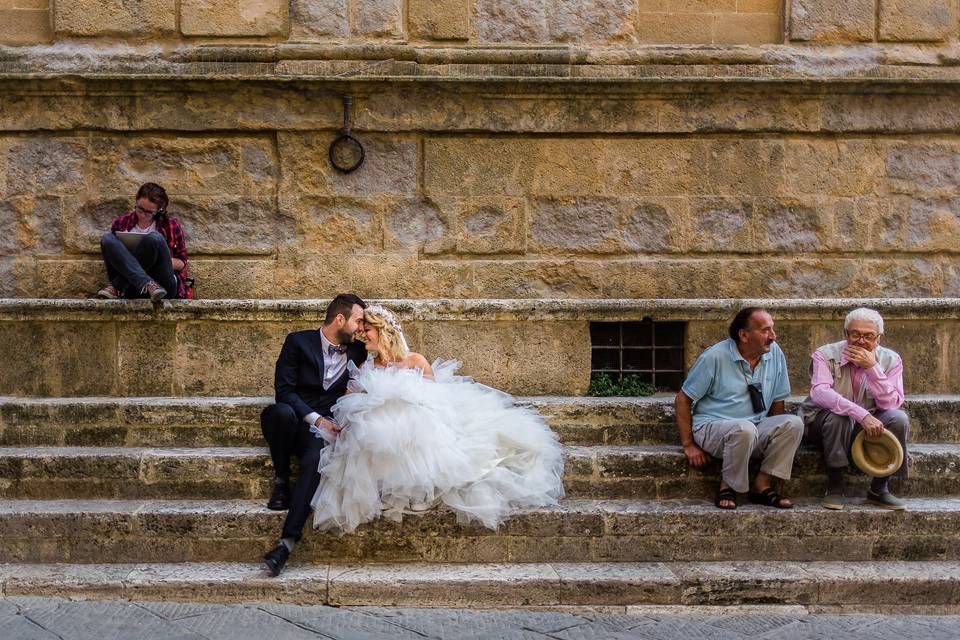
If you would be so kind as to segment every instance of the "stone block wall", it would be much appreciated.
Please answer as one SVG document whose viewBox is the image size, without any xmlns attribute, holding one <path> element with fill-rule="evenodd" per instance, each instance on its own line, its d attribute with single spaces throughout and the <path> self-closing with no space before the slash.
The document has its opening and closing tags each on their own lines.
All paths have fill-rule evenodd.
<svg viewBox="0 0 960 640">
<path fill-rule="evenodd" d="M 650 43 L 778 43 L 783 41 L 783 0 L 661 0 L 525 0 L 519 3 L 506 0 L 154 0 L 132 3 L 115 0 L 3 0 L 0 4 L 0 16 L 7 18 L 0 27 L 0 44 L 42 43 L 81 38 L 184 40 L 233 38 L 280 41 L 441 41 L 476 44 L 509 43 L 539 44 L 554 43 L 580 43 L 617 46 Z"/>
<path fill-rule="evenodd" d="M 960 140 L 956 63 L 958 1 L 830 0 L 595 0 L 591 2 L 472 0 L 153 0 L 137 3 L 79 0 L 0 0 L 0 44 L 57 43 L 52 47 L 2 47 L 0 89 L 0 297 L 86 297 L 103 283 L 97 237 L 128 207 L 138 184 L 151 179 L 169 188 L 172 212 L 183 220 L 200 298 L 313 298 L 350 288 L 370 297 L 540 298 L 885 296 L 960 296 Z M 353 127 L 367 149 L 364 167 L 347 176 L 331 170 L 326 149 L 341 125 L 341 95 L 354 96 Z M 643 47 L 658 43 L 710 46 Z"/>
<path fill-rule="evenodd" d="M 871 42 L 941 42 L 957 39 L 957 3 L 951 0 L 793 0 L 790 5 L 789 36 L 792 41 L 828 43 Z"/>
<path fill-rule="evenodd" d="M 147 302 L 111 302 L 84 300 L 0 300 L 0 352 L 6 356 L 6 366 L 0 368 L 0 396 L 270 396 L 276 356 L 287 332 L 317 326 L 322 319 L 326 301 L 211 301 L 175 302 L 156 310 Z M 484 383 L 515 394 L 544 395 L 584 394 L 589 384 L 591 364 L 590 321 L 635 321 L 642 318 L 687 322 L 684 348 L 686 369 L 706 347 L 724 338 L 729 321 L 742 302 L 735 300 L 685 301 L 668 300 L 604 301 L 555 300 L 550 302 L 521 300 L 382 301 L 397 311 L 411 347 L 431 359 L 454 356 L 463 363 L 463 372 Z M 907 394 L 960 394 L 960 313 L 951 300 L 869 300 L 885 317 L 885 343 L 903 356 L 906 372 L 923 371 L 923 375 L 906 375 L 905 388 Z M 820 345 L 839 339 L 844 315 L 861 300 L 817 299 L 803 301 L 751 300 L 770 309 L 776 321 L 777 340 L 786 353 L 793 393 L 803 394 L 809 383 L 809 355 Z M 157 368 L 158 357 L 168 366 Z"/>
<path fill-rule="evenodd" d="M 27 44 L 79 38 L 104 38 L 182 40 L 235 38 L 259 40 L 324 41 L 438 41 L 475 44 L 512 43 L 535 44 L 577 43 L 604 46 L 651 44 L 746 44 L 798 42 L 835 43 L 868 42 L 943 42 L 957 39 L 957 0 L 525 0 L 521 2 L 498 0 L 155 0 L 133 3 L 116 0 L 1 0 L 0 44 Z"/>
<path fill-rule="evenodd" d="M 53 36 L 50 19 L 49 0 L 0 0 L 0 44 L 8 44 L 17 45 L 43 43 L 49 42 Z"/>
<path fill-rule="evenodd" d="M 130 208 L 137 185 L 149 179 L 164 184 L 171 194 L 170 212 L 182 219 L 199 297 L 313 298 L 349 288 L 371 297 L 644 298 L 859 296 L 960 296 L 960 143 L 953 136 L 773 133 L 576 135 L 508 133 L 494 136 L 407 131 L 361 133 L 368 158 L 361 169 L 347 176 L 332 170 L 326 157 L 332 130 L 234 132 L 114 132 L 78 131 L 0 136 L 0 295 L 24 297 L 86 297 L 102 283 L 97 241 L 114 216 Z"/>
<path fill-rule="evenodd" d="M 594 0 L 587 2 L 564 0 L 527 0 L 519 3 L 500 0 L 444 0 L 438 3 L 419 0 L 159 0 L 131 3 L 118 0 L 6 0 L 0 3 L 0 16 L 6 18 L 0 30 L 0 43 L 23 44 L 77 38 L 191 39 L 196 38 L 261 38 L 301 41 L 358 39 L 365 40 L 455 41 L 477 43 L 556 43 L 573 42 L 616 44 L 673 42 L 688 43 L 735 42 L 782 42 L 781 0 L 725 0 L 718 2 L 679 0 L 652 2 L 645 0 Z"/>
</svg>

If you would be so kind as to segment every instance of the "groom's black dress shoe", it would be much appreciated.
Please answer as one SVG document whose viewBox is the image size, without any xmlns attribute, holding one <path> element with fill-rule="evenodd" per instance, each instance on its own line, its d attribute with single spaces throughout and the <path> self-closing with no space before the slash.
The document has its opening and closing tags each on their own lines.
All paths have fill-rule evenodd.
<svg viewBox="0 0 960 640">
<path fill-rule="evenodd" d="M 281 511 L 289 509 L 290 503 L 290 491 L 286 479 L 275 479 L 274 481 L 272 494 L 266 505 L 268 509 Z"/>
<path fill-rule="evenodd" d="M 291 553 L 284 544 L 280 543 L 273 549 L 264 555 L 264 562 L 267 569 L 273 577 L 277 577 L 282 571 Z"/>
</svg>

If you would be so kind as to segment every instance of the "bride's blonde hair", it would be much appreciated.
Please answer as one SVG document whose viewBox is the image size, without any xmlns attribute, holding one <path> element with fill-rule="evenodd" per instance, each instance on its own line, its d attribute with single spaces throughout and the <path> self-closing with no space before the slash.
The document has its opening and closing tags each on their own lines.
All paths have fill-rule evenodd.
<svg viewBox="0 0 960 640">
<path fill-rule="evenodd" d="M 368 309 L 364 313 L 364 321 L 378 330 L 379 334 L 378 357 L 389 362 L 403 361 L 409 354 L 400 330 L 395 326 L 383 315 Z"/>
</svg>

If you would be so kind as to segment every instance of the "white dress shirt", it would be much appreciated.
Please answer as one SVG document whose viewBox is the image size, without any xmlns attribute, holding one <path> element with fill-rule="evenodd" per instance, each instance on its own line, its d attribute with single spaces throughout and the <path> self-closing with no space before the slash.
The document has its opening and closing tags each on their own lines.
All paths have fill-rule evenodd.
<svg viewBox="0 0 960 640">
<path fill-rule="evenodd" d="M 346 369 L 348 360 L 346 352 L 330 354 L 329 349 L 330 346 L 336 346 L 328 340 L 321 330 L 320 332 L 321 340 L 323 347 L 323 360 L 324 366 L 322 383 L 324 390 L 328 390 L 340 377 Z M 311 425 L 315 424 L 320 415 L 316 412 L 312 412 L 304 416 L 304 421 Z"/>
</svg>

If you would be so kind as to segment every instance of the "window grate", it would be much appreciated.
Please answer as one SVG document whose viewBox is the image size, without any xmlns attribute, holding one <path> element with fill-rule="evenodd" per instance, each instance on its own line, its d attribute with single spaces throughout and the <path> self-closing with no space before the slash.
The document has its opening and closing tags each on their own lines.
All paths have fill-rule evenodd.
<svg viewBox="0 0 960 640">
<path fill-rule="evenodd" d="M 634 375 L 644 382 L 652 385 L 659 390 L 677 391 L 683 382 L 684 370 L 684 349 L 686 322 L 657 322 L 647 318 L 640 321 L 620 322 L 592 322 L 590 326 L 592 353 L 591 374 L 605 373 L 618 382 L 626 376 Z"/>
</svg>

